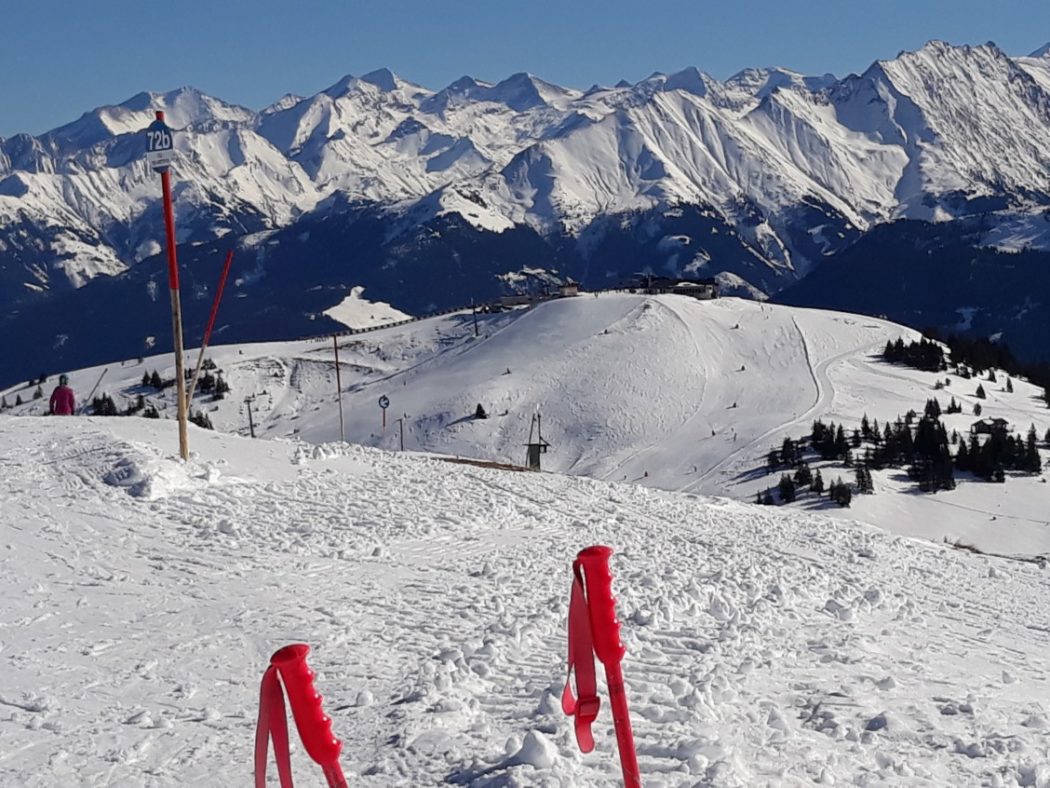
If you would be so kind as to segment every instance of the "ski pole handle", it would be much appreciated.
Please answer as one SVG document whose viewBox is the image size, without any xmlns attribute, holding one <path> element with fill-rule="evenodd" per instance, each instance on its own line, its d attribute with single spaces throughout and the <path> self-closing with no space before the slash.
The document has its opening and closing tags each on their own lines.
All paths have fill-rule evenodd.
<svg viewBox="0 0 1050 788">
<path fill-rule="evenodd" d="M 609 564 L 609 559 L 613 552 L 612 548 L 598 545 L 587 548 L 578 553 L 577 561 L 584 572 L 589 613 L 595 652 L 600 661 L 607 666 L 620 662 L 626 653 L 626 649 L 620 639 L 620 622 L 616 619 L 615 600 L 612 594 L 612 576 Z"/>
<path fill-rule="evenodd" d="M 277 651 L 271 658 L 271 662 L 279 671 L 285 687 L 296 725 L 305 749 L 312 759 L 327 770 L 333 768 L 338 769 L 338 760 L 343 743 L 332 733 L 332 720 L 324 712 L 322 706 L 323 699 L 314 686 L 315 673 L 309 668 L 306 662 L 309 646 L 305 644 L 292 644 Z"/>
</svg>

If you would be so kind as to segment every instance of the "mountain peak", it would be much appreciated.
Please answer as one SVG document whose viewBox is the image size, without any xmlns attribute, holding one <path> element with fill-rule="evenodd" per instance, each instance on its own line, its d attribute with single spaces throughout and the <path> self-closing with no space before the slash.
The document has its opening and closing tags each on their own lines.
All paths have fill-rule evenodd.
<svg viewBox="0 0 1050 788">
<path fill-rule="evenodd" d="M 372 84 L 386 92 L 391 92 L 396 90 L 400 87 L 400 82 L 396 75 L 387 68 L 381 68 L 363 75 L 359 80 Z"/>
<path fill-rule="evenodd" d="M 708 91 L 707 76 L 693 65 L 682 70 L 667 76 L 664 86 L 664 90 L 681 90 L 702 97 L 706 95 Z"/>
<path fill-rule="evenodd" d="M 1049 42 L 1041 47 L 1032 52 L 1029 56 L 1035 58 L 1045 58 L 1050 57 L 1050 42 Z"/>
</svg>

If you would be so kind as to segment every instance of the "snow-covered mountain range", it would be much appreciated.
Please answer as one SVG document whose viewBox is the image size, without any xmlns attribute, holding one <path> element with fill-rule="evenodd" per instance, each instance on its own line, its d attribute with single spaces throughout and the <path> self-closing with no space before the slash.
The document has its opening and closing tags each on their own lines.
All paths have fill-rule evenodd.
<svg viewBox="0 0 1050 788">
<path fill-rule="evenodd" d="M 730 272 L 769 294 L 784 288 L 876 225 L 898 219 L 939 221 L 977 215 L 984 221 L 976 242 L 1008 249 L 1047 245 L 1046 218 L 1050 195 L 1050 52 L 1010 58 L 992 43 L 974 47 L 932 43 L 844 78 L 805 76 L 782 69 L 748 69 L 723 82 L 695 69 L 584 91 L 558 87 L 529 74 L 515 74 L 493 85 L 465 76 L 437 92 L 408 82 L 386 70 L 342 79 L 312 97 L 286 96 L 258 112 L 189 89 L 141 94 L 119 105 L 99 108 L 50 133 L 0 139 L 0 306 L 23 317 L 38 304 L 102 277 L 115 277 L 160 253 L 159 188 L 144 159 L 141 131 L 161 108 L 177 134 L 176 213 L 185 264 L 193 265 L 223 246 L 238 243 L 245 291 L 280 267 L 295 266 L 294 289 L 331 288 L 326 303 L 299 306 L 299 313 L 314 319 L 358 284 L 399 309 L 418 312 L 497 293 L 506 274 L 528 266 L 558 270 L 591 286 L 616 282 L 642 269 L 695 277 Z M 63 314 L 84 313 L 81 298 L 58 310 Z M 141 274 L 121 295 L 141 294 Z M 433 280 L 464 279 L 435 291 Z M 288 299 L 287 281 L 272 289 Z M 271 305 L 273 291 L 254 299 Z"/>
</svg>

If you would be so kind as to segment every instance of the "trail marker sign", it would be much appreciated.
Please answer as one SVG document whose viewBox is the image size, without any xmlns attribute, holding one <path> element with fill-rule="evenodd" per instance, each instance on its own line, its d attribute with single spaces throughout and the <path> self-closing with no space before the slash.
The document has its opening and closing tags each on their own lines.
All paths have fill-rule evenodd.
<svg viewBox="0 0 1050 788">
<path fill-rule="evenodd" d="M 174 161 L 173 130 L 160 120 L 156 120 L 145 130 L 147 147 L 146 159 L 154 171 L 160 173 L 166 172 Z"/>
<path fill-rule="evenodd" d="M 379 406 L 384 410 L 388 408 L 390 404 L 389 398 L 385 395 L 382 395 L 379 399 Z"/>
</svg>

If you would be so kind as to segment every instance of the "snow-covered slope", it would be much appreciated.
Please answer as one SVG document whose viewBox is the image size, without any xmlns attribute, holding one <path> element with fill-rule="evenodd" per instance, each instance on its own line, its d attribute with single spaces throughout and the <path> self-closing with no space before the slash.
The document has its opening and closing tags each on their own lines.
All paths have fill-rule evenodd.
<svg viewBox="0 0 1050 788">
<path fill-rule="evenodd" d="M 992 44 L 970 47 L 932 42 L 920 50 L 874 64 L 859 77 L 806 77 L 781 69 L 748 69 L 722 83 L 695 69 L 581 93 L 520 73 L 492 85 L 467 76 L 436 92 L 407 82 L 385 69 L 358 77 L 348 76 L 310 98 L 286 97 L 257 113 L 186 88 L 163 94 L 143 93 L 118 106 L 103 107 L 36 139 L 23 134 L 0 142 L 0 262 L 7 262 L 0 294 L 6 301 L 116 273 L 158 250 L 160 230 L 157 187 L 145 164 L 138 133 L 160 108 L 180 132 L 177 198 L 181 240 L 194 241 L 291 225 L 311 209 L 329 210 L 331 197 L 383 206 L 408 222 L 392 224 L 394 235 L 433 215 L 454 213 L 486 233 L 526 223 L 546 234 L 578 235 L 607 216 L 696 205 L 727 223 L 773 272 L 793 277 L 873 223 L 903 216 L 940 219 L 992 209 L 1015 221 L 1050 192 L 1046 175 L 1050 145 L 1050 82 L 1045 55 L 1010 59 Z M 806 240 L 826 225 L 821 244 Z M 734 266 L 717 260 L 710 275 Z M 786 285 L 774 275 L 764 290 Z"/>
<path fill-rule="evenodd" d="M 1007 394 L 1004 374 L 978 401 L 975 382 L 951 374 L 948 388 L 933 390 L 946 376 L 887 365 L 876 359 L 888 340 L 918 338 L 918 333 L 886 321 L 846 314 L 763 304 L 732 298 L 704 302 L 685 297 L 612 294 L 555 300 L 529 310 L 480 316 L 477 339 L 469 312 L 348 337 L 340 341 L 345 437 L 352 442 L 397 450 L 403 425 L 405 448 L 522 465 L 533 416 L 541 413 L 543 436 L 553 447 L 542 457 L 545 470 L 668 489 L 727 496 L 749 501 L 780 479 L 765 473 L 766 455 L 787 437 L 802 438 L 817 418 L 856 428 L 864 415 L 885 425 L 936 396 L 944 407 L 953 396 L 965 412 L 943 417 L 947 427 L 967 436 L 980 400 L 986 418 L 1004 418 L 1022 435 L 1034 424 L 1040 437 L 1050 428 L 1050 415 L 1035 386 L 1017 379 Z M 917 496 L 901 471 L 875 472 L 877 495 L 855 497 L 851 510 L 827 510 L 907 535 L 964 541 L 995 553 L 1050 554 L 1050 493 L 1043 477 L 1016 476 L 1002 486 L 964 479 L 953 492 Z M 262 437 L 298 437 L 314 443 L 334 442 L 340 434 L 331 340 L 314 342 L 220 347 L 209 351 L 234 391 L 222 402 L 199 401 L 218 429 L 248 434 L 245 397 L 252 396 L 256 434 Z M 141 393 L 173 417 L 172 399 L 140 385 L 144 371 L 173 377 L 171 355 L 110 367 L 102 385 L 123 407 Z M 42 411 L 30 388 L 4 392 L 8 406 L 20 395 L 26 403 L 16 412 Z M 102 369 L 73 373 L 74 389 L 86 396 Z M 851 479 L 850 469 L 819 464 L 829 484 L 839 474 Z M 377 402 L 382 395 L 390 399 L 385 431 Z M 826 498 L 800 504 L 824 511 Z M 489 418 L 473 418 L 479 403 Z"/>
<path fill-rule="evenodd" d="M 1042 786 L 1050 782 L 1049 581 L 1047 570 L 905 539 L 825 517 L 549 474 L 510 473 L 355 447 L 259 441 L 193 430 L 194 458 L 184 465 L 172 459 L 174 424 L 133 419 L 13 419 L 0 416 L 0 537 L 2 688 L 0 784 L 16 786 L 220 786 L 250 784 L 259 678 L 273 649 L 305 640 L 336 734 L 345 741 L 341 761 L 352 785 L 611 785 L 619 779 L 610 720 L 603 707 L 596 728 L 597 752 L 581 756 L 558 701 L 565 673 L 565 622 L 572 556 L 589 543 L 613 544 L 615 585 L 627 654 L 623 664 L 642 773 L 647 786 L 861 784 Z M 321 775 L 295 742 L 296 785 L 320 786 Z"/>
</svg>

